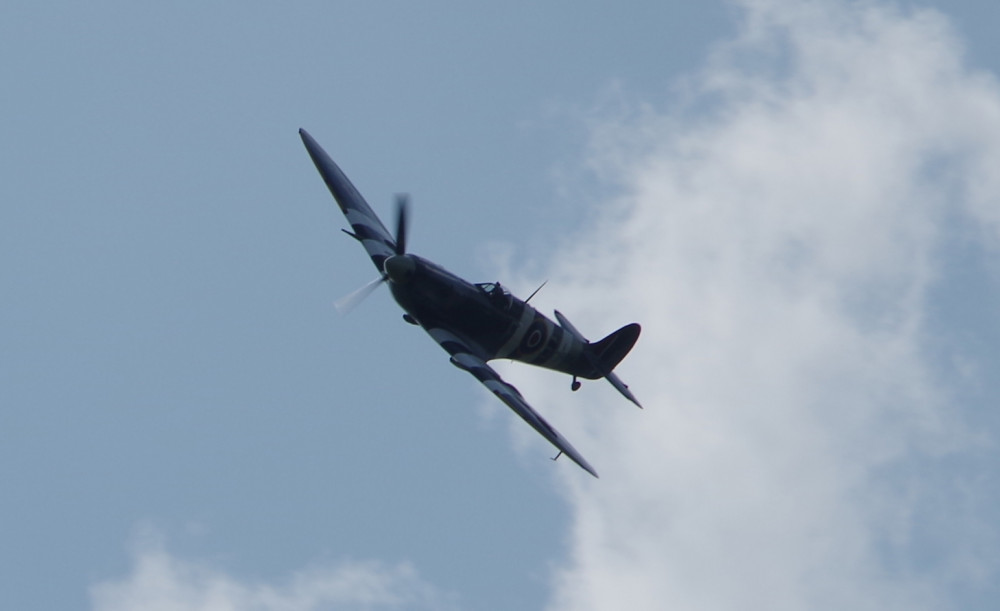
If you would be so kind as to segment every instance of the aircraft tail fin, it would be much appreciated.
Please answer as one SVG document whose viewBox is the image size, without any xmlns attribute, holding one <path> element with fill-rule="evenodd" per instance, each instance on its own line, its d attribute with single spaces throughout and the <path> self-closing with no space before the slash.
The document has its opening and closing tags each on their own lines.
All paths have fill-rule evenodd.
<svg viewBox="0 0 1000 611">
<path fill-rule="evenodd" d="M 609 375 L 631 350 L 637 341 L 640 334 L 641 328 L 637 322 L 626 325 L 597 342 L 589 344 L 589 348 L 594 356 L 601 376 Z"/>
<path fill-rule="evenodd" d="M 589 346 L 602 376 L 606 378 L 620 393 L 636 405 L 642 409 L 641 404 L 627 386 L 613 371 L 613 370 L 630 351 L 637 341 L 641 330 L 640 324 L 631 323 L 612 333 L 603 339 Z"/>
<path fill-rule="evenodd" d="M 605 378 L 624 396 L 642 409 L 642 406 L 628 387 L 613 371 L 613 370 L 631 350 L 637 341 L 641 331 L 640 325 L 636 323 L 628 324 L 595 343 L 588 342 L 584 337 L 569 321 L 566 317 L 557 310 L 555 316 L 562 327 L 585 344 L 582 367 L 580 371 L 574 373 L 574 383 L 571 389 L 576 390 L 579 386 L 576 376 L 592 379 Z"/>
</svg>

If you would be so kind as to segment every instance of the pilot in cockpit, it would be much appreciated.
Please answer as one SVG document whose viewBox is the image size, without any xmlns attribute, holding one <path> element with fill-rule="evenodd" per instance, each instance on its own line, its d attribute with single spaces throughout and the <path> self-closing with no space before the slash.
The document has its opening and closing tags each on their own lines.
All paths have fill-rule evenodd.
<svg viewBox="0 0 1000 611">
<path fill-rule="evenodd" d="M 507 294 L 502 287 L 499 282 L 494 283 L 486 283 L 482 285 L 483 288 L 495 306 L 503 308 L 508 306 Z"/>
</svg>

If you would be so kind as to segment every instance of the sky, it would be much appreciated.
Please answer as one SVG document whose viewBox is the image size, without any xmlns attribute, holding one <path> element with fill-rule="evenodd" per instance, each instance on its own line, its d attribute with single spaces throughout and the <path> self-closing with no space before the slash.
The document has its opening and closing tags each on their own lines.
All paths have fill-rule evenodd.
<svg viewBox="0 0 1000 611">
<path fill-rule="evenodd" d="M 24 609 L 197 611 L 360 609 L 988 609 L 1000 584 L 1000 385 L 993 373 L 1000 364 L 1000 66 L 995 3 L 802 0 L 733 0 L 724 2 L 426 3 L 207 3 L 195 7 L 9 2 L 0 10 L 0 162 L 0 607 Z M 409 249 L 473 281 L 501 281 L 522 298 L 548 280 L 532 303 L 545 313 L 557 308 L 592 339 L 637 320 L 644 334 L 618 371 L 647 409 L 638 410 L 601 381 L 570 393 L 568 377 L 508 362 L 496 367 L 602 474 L 597 481 L 565 459 L 464 373 L 420 330 L 405 324 L 386 290 L 342 318 L 331 304 L 376 276 L 363 250 L 338 231 L 346 225 L 297 137 L 302 126 L 321 143 L 388 223 L 395 193 L 412 195 Z"/>
</svg>

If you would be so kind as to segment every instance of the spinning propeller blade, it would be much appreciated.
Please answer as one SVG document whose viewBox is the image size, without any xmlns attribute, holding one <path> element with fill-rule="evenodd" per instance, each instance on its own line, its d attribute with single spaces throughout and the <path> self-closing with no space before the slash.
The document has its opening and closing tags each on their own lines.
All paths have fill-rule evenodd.
<svg viewBox="0 0 1000 611">
<path fill-rule="evenodd" d="M 385 276 L 377 278 L 348 295 L 335 302 L 334 307 L 340 314 L 345 315 L 352 311 L 386 280 Z"/>
<path fill-rule="evenodd" d="M 382 275 L 348 295 L 335 302 L 334 307 L 340 314 L 345 315 L 353 310 L 381 285 L 390 279 L 384 271 Z M 397 221 L 395 254 L 401 255 L 406 253 L 406 237 L 408 220 L 407 216 L 408 204 L 408 195 L 401 194 L 396 196 L 396 211 Z"/>
<path fill-rule="evenodd" d="M 400 194 L 396 196 L 396 205 L 397 225 L 395 239 L 396 237 L 396 245 L 395 254 L 401 255 L 406 253 L 407 214 L 409 196 L 405 194 Z"/>
</svg>

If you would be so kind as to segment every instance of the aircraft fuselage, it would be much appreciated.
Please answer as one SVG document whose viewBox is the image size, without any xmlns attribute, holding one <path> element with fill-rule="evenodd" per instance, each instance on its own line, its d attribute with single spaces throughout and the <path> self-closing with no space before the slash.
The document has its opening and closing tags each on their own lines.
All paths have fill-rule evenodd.
<svg viewBox="0 0 1000 611">
<path fill-rule="evenodd" d="M 407 254 L 386 262 L 385 269 L 391 280 L 389 286 L 396 301 L 416 323 L 433 333 L 451 333 L 464 344 L 475 349 L 484 360 L 505 358 L 523 362 L 586 378 L 600 377 L 584 355 L 584 343 L 543 315 L 530 305 L 507 292 L 497 283 L 472 284 L 434 263 L 415 255 Z M 437 341 L 448 341 L 436 336 Z"/>
</svg>

